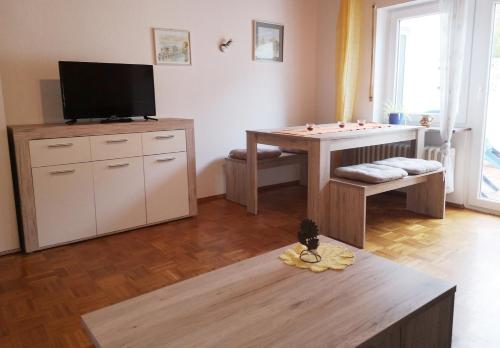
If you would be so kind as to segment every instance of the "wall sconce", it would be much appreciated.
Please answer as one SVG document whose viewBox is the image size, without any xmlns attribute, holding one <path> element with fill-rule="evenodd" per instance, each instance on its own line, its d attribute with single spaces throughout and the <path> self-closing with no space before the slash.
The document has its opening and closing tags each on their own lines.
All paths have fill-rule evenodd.
<svg viewBox="0 0 500 348">
<path fill-rule="evenodd" d="M 226 42 L 224 42 L 225 40 L 219 45 L 219 48 L 222 53 L 223 51 L 223 53 L 227 51 L 233 42 L 233 41 L 234 40 L 230 39 Z"/>
</svg>

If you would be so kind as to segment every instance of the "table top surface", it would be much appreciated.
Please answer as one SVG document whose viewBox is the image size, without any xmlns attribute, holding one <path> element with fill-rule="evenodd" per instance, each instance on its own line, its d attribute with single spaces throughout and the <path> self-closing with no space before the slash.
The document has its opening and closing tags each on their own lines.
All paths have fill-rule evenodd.
<svg viewBox="0 0 500 348">
<path fill-rule="evenodd" d="M 305 125 L 297 126 L 273 129 L 247 130 L 247 133 L 261 134 L 293 139 L 320 140 L 333 140 L 366 136 L 403 132 L 408 132 L 420 129 L 426 129 L 425 127 L 414 125 L 391 125 L 385 128 L 379 128 L 358 130 L 346 129 L 343 131 L 331 133 L 315 134 L 309 134 L 305 133 L 300 135 L 284 134 L 279 132 L 285 131 L 298 130 L 305 130 Z M 315 125 L 315 130 L 321 128 L 340 128 L 338 125 L 333 123 L 334 124 L 323 124 Z"/>
<path fill-rule="evenodd" d="M 349 247 L 355 251 L 356 263 L 342 271 L 328 270 L 320 274 L 286 265 L 278 257 L 288 246 L 199 276 L 102 309 L 83 316 L 83 323 L 97 347 L 148 347 L 167 346 L 171 347 L 228 346 L 256 347 L 269 346 L 277 347 L 294 346 L 357 346 L 394 324 L 416 312 L 437 298 L 454 294 L 455 287 L 445 282 L 358 249 Z M 341 243 L 321 236 L 321 242 Z"/>
</svg>

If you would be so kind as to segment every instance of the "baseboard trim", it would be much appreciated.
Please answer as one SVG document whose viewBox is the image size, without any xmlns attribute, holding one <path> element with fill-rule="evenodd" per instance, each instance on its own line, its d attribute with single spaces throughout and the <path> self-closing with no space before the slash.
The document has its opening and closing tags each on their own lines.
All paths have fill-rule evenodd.
<svg viewBox="0 0 500 348">
<path fill-rule="evenodd" d="M 288 182 L 264 186 L 258 188 L 258 192 L 262 192 L 269 191 L 286 187 L 294 186 L 298 186 L 300 185 L 300 181 L 298 180 L 294 181 Z"/>
<path fill-rule="evenodd" d="M 0 252 L 0 256 L 3 256 L 16 253 L 20 252 L 22 250 L 19 248 L 15 248 L 17 249 L 13 249 Z"/>
<path fill-rule="evenodd" d="M 296 179 L 296 181 L 281 183 L 259 187 L 258 191 L 261 192 L 269 191 L 286 187 L 295 186 L 296 186 L 300 185 L 300 181 Z M 210 196 L 199 198 L 197 199 L 198 203 L 204 203 L 222 198 L 225 198 L 226 194 L 219 194 L 217 195 Z"/>
<path fill-rule="evenodd" d="M 260 192 L 270 191 L 281 188 L 300 185 L 300 180 L 282 183 L 281 183 L 259 187 L 258 190 Z M 199 204 L 204 203 L 223 198 L 225 198 L 225 193 L 216 195 L 199 198 L 197 200 Z M 460 204 L 451 202 L 446 202 L 446 206 L 459 209 L 469 209 L 474 210 L 476 209 L 467 208 L 464 204 Z M 384 194 L 400 196 L 406 195 L 406 192 L 396 191 L 389 191 L 384 193 Z M 486 211 L 480 211 L 484 213 Z"/>
<path fill-rule="evenodd" d="M 197 200 L 199 204 L 208 202 L 222 198 L 225 198 L 225 194 L 220 194 L 216 195 L 199 198 Z"/>
<path fill-rule="evenodd" d="M 484 208 L 473 205 L 467 205 L 469 204 L 465 205 L 465 209 L 466 209 L 481 213 L 488 215 L 495 216 L 500 216 L 500 212 L 495 210 Z"/>
<path fill-rule="evenodd" d="M 451 202 L 446 202 L 446 206 L 454 208 L 462 209 L 466 209 L 465 205 L 464 204 L 460 204 Z"/>
</svg>

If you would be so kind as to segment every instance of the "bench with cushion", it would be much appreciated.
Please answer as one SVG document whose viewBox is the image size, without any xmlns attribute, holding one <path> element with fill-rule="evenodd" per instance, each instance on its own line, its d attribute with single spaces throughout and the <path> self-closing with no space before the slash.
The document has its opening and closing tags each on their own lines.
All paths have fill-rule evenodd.
<svg viewBox="0 0 500 348">
<path fill-rule="evenodd" d="M 246 180 L 247 176 L 246 157 L 246 149 L 233 150 L 225 160 L 224 166 L 226 182 L 226 199 L 246 206 Z M 258 158 L 258 170 L 298 164 L 300 165 L 300 185 L 307 185 L 307 153 L 296 153 L 282 152 L 276 149 L 258 148 L 257 154 Z"/>
<path fill-rule="evenodd" d="M 359 181 L 359 175 L 356 180 L 336 177 L 331 179 L 330 184 L 330 236 L 341 241 L 364 249 L 366 228 L 366 200 L 368 196 L 403 188 L 407 188 L 406 209 L 421 214 L 440 219 L 444 218 L 445 206 L 445 191 L 444 172 L 442 168 L 433 171 L 422 170 L 422 174 L 404 176 L 394 180 L 383 180 L 387 175 L 380 175 L 376 172 L 375 178 L 369 178 L 367 182 Z M 345 168 L 337 168 L 335 173 L 344 176 L 351 176 L 346 173 Z M 436 163 L 428 163 L 429 167 L 436 166 Z M 383 172 L 383 167 L 378 169 Z M 398 169 L 406 170 L 400 167 Z"/>
</svg>

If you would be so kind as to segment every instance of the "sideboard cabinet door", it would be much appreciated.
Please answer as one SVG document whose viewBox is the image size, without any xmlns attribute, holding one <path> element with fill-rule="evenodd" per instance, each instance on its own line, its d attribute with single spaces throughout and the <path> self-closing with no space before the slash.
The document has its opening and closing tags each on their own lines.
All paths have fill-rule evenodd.
<svg viewBox="0 0 500 348">
<path fill-rule="evenodd" d="M 189 203 L 186 153 L 183 152 L 158 155 L 144 156 L 144 164 L 147 210 L 147 222 L 150 224 L 174 219 L 187 216 L 189 215 Z"/>
<path fill-rule="evenodd" d="M 93 162 L 97 227 L 97 234 L 101 234 L 128 229 L 146 224 L 146 217 L 143 162 L 143 157 L 135 157 L 131 158 Z"/>
<path fill-rule="evenodd" d="M 96 236 L 96 226 L 92 169 L 91 163 L 76 164 L 44 167 L 32 169 L 39 246 L 44 247 Z"/>
</svg>

